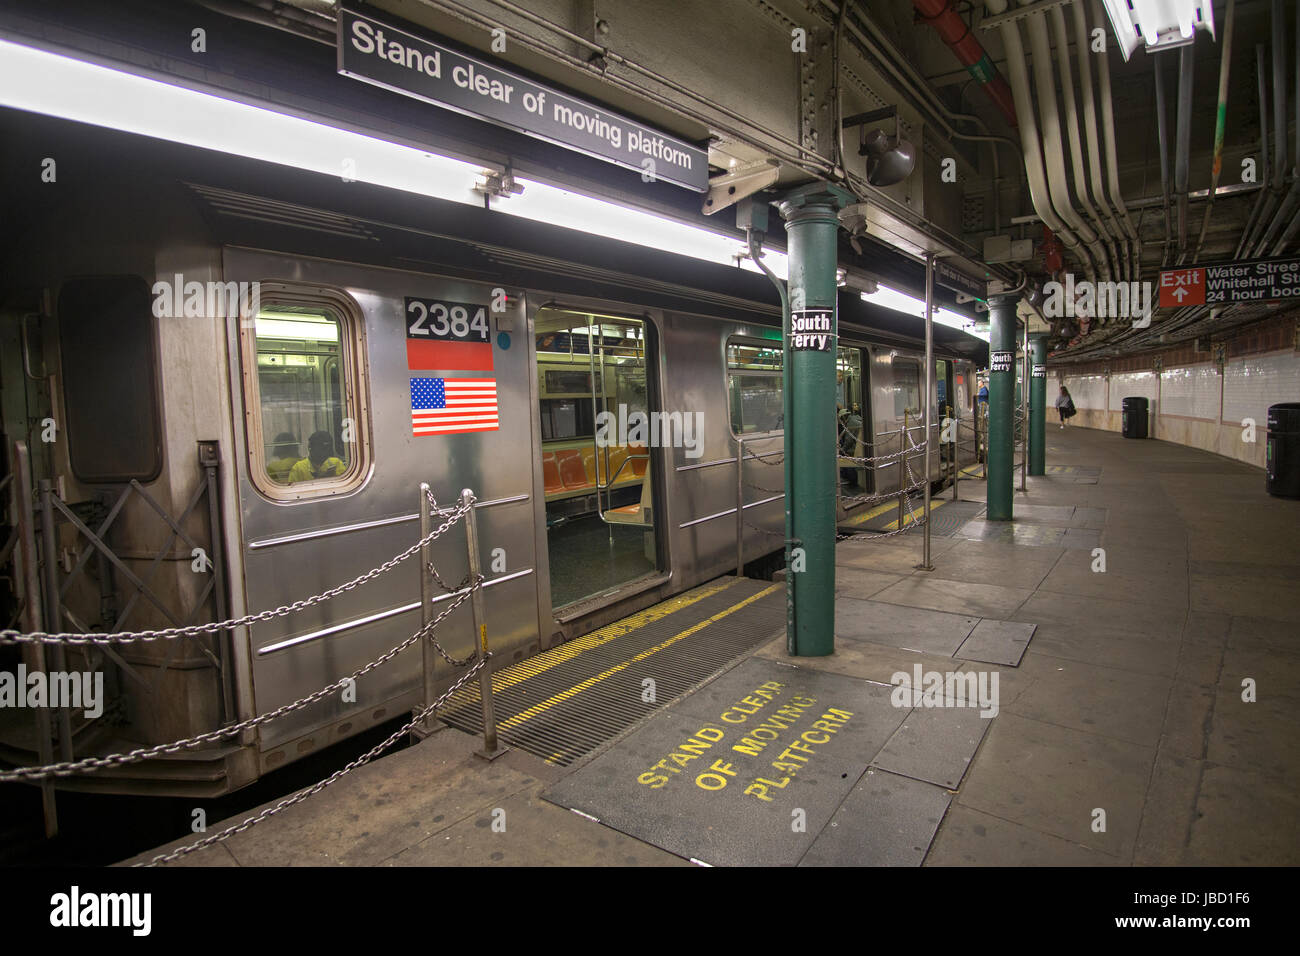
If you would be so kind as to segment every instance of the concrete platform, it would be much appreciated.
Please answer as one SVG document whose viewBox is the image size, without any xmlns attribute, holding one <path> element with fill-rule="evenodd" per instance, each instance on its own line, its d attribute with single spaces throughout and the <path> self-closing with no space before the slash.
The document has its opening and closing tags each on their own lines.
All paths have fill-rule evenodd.
<svg viewBox="0 0 1300 956">
<path fill-rule="evenodd" d="M 1074 428 L 1048 431 L 1050 473 L 1015 495 L 1017 521 L 992 531 L 934 539 L 932 572 L 919 571 L 920 534 L 842 543 L 837 552 L 837 651 L 829 657 L 789 659 L 779 632 L 740 656 L 715 679 L 638 723 L 569 768 L 515 750 L 490 764 L 471 755 L 478 740 L 453 728 L 353 773 L 319 795 L 219 845 L 184 858 L 187 865 L 687 865 L 690 859 L 712 864 L 893 865 L 1293 865 L 1300 861 L 1300 630 L 1294 583 L 1300 572 L 1300 502 L 1269 498 L 1260 471 L 1189 448 Z M 812 775 L 794 777 L 780 805 L 709 792 L 688 780 L 682 801 L 655 801 L 636 777 L 705 725 L 727 735 L 710 743 L 736 757 L 723 710 L 769 679 L 862 719 Z M 919 692 L 900 707 L 890 680 L 920 671 L 997 677 L 997 716 L 955 706 L 950 685 L 927 707 Z M 980 501 L 984 483 L 963 478 L 961 497 Z M 803 811 L 803 828 L 791 827 L 793 810 Z"/>
</svg>

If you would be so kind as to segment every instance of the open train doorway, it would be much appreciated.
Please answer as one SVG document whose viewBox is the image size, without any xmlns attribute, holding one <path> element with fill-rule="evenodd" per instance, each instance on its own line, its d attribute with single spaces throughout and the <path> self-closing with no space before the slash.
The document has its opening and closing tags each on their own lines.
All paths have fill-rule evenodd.
<svg viewBox="0 0 1300 956">
<path fill-rule="evenodd" d="M 641 319 L 546 307 L 539 310 L 534 320 L 547 546 L 552 608 L 557 610 L 659 571 L 650 448 L 660 441 L 657 398 L 647 371 L 656 367 L 654 325 Z"/>
<path fill-rule="evenodd" d="M 863 502 L 850 500 L 855 496 L 870 495 L 874 490 L 874 471 L 859 460 L 870 456 L 870 393 L 865 384 L 861 349 L 853 347 L 838 347 L 837 352 L 837 430 L 839 487 L 845 511 L 850 511 L 862 506 Z"/>
</svg>

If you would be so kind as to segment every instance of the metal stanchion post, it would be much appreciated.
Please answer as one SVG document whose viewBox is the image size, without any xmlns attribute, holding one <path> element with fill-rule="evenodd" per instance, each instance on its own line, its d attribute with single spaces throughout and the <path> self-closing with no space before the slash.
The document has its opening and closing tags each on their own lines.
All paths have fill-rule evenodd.
<svg viewBox="0 0 1300 956">
<path fill-rule="evenodd" d="M 53 482 L 49 479 L 41 479 L 39 484 L 41 500 L 42 559 L 45 583 L 45 623 L 51 633 L 62 631 L 63 619 L 58 574 L 58 553 L 53 502 L 54 490 Z M 56 709 L 56 724 L 62 761 L 73 761 L 72 736 L 70 714 L 65 706 Z M 62 644 L 54 644 L 52 655 L 55 672 L 67 674 L 65 649 Z"/>
<path fill-rule="evenodd" d="M 462 501 L 467 503 L 466 524 L 470 586 L 475 588 L 471 597 L 471 608 L 476 644 L 476 656 L 479 661 L 485 661 L 489 652 L 487 632 L 480 582 L 480 567 L 477 526 L 474 504 L 476 500 L 472 490 L 462 489 Z M 490 666 L 485 663 L 479 671 L 479 683 L 483 714 L 484 747 L 475 754 L 491 761 L 508 749 L 498 745 Z"/>
<path fill-rule="evenodd" d="M 744 542 L 743 515 L 743 482 L 744 440 L 741 436 L 737 441 L 736 496 L 736 577 L 744 577 L 744 560 L 743 556 Z"/>
<path fill-rule="evenodd" d="M 954 441 L 952 455 L 953 478 L 952 483 L 952 501 L 959 501 L 958 486 L 960 474 L 960 452 L 961 444 L 960 429 L 961 425 L 960 418 L 960 406 L 954 407 L 953 426 Z"/>
<path fill-rule="evenodd" d="M 1022 339 L 1023 353 L 1021 366 L 1022 386 L 1021 468 L 1020 481 L 1020 491 L 1025 493 L 1028 456 L 1028 441 L 1029 435 L 1028 420 L 1030 370 L 1030 357 L 1028 324 L 1026 320 Z"/>
<path fill-rule="evenodd" d="M 435 700 L 434 671 L 435 661 L 430 649 L 431 637 L 423 631 L 430 625 L 432 608 L 432 586 L 430 568 L 431 558 L 429 542 L 425 541 L 431 530 L 432 518 L 429 500 L 430 488 L 426 482 L 419 485 L 419 535 L 423 543 L 420 550 L 420 583 L 422 640 L 421 646 L 424 704 L 425 709 Z M 412 736 L 428 736 L 434 719 L 430 714 L 422 727 L 417 725 Z"/>
<path fill-rule="evenodd" d="M 907 450 L 910 444 L 909 425 L 909 410 L 905 408 L 903 426 L 900 435 L 900 458 L 898 471 L 900 488 L 899 492 L 897 525 L 900 530 L 904 527 L 904 505 L 907 492 L 905 476 L 908 472 L 907 465 Z"/>
<path fill-rule="evenodd" d="M 29 454 L 25 441 L 14 441 L 11 460 L 13 514 L 18 536 L 16 552 L 23 594 L 22 626 L 29 634 L 44 630 L 33 523 L 33 497 L 30 477 Z M 53 730 L 49 708 L 36 708 L 37 752 L 42 766 L 54 763 Z M 58 819 L 55 793 L 52 778 L 43 778 L 40 784 L 46 836 L 52 838 L 58 835 Z M 36 643 L 23 647 L 23 660 L 31 673 L 46 673 L 44 644 Z"/>
<path fill-rule="evenodd" d="M 930 465 L 933 442 L 932 432 L 935 365 L 934 364 L 932 330 L 934 305 L 933 298 L 934 253 L 927 253 L 925 258 L 926 270 L 925 345 L 925 360 L 926 364 L 924 401 L 923 405 L 925 441 L 923 463 L 923 494 L 924 498 L 923 557 L 918 570 L 933 570 L 930 558 L 931 542 L 930 529 L 931 483 Z"/>
</svg>

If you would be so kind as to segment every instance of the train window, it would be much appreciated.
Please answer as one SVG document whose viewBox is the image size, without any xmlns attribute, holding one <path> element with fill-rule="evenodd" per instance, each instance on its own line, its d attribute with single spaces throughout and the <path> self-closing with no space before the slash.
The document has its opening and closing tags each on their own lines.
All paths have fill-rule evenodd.
<svg viewBox="0 0 1300 956">
<path fill-rule="evenodd" d="M 264 305 L 245 334 L 245 349 L 250 475 L 255 485 L 270 497 L 290 500 L 350 490 L 360 483 L 365 471 L 368 444 L 362 409 L 361 369 L 358 324 L 341 303 L 276 301 L 268 302 L 263 294 Z"/>
<path fill-rule="evenodd" d="M 783 429 L 783 394 L 782 346 L 778 343 L 732 337 L 727 343 L 727 375 L 731 429 L 736 436 L 779 431 Z"/>
<path fill-rule="evenodd" d="M 895 417 L 901 419 L 907 413 L 914 416 L 921 414 L 920 364 L 914 360 L 895 358 L 892 365 L 894 381 L 894 401 Z"/>
<path fill-rule="evenodd" d="M 108 276 L 71 279 L 62 285 L 58 303 L 59 339 L 70 465 L 74 475 L 82 482 L 126 482 L 132 479 L 151 481 L 161 472 L 162 444 L 157 388 L 157 362 L 149 285 L 138 276 Z"/>
</svg>

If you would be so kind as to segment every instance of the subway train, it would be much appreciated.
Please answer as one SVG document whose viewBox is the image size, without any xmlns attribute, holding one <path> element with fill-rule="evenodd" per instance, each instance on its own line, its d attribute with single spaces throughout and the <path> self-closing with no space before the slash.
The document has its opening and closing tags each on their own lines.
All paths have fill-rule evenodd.
<svg viewBox="0 0 1300 956">
<path fill-rule="evenodd" d="M 378 566 L 418 539 L 419 484 L 427 482 L 442 507 L 474 490 L 494 665 L 504 666 L 736 569 L 737 451 L 741 444 L 745 563 L 753 575 L 779 568 L 783 550 L 781 320 L 775 292 L 764 276 L 596 238 L 430 199 L 32 117 L 8 117 L 15 165 L 58 154 L 60 185 L 22 191 L 5 242 L 0 324 L 8 519 L 55 559 L 16 573 L 17 547 L 4 574 L 6 627 L 53 577 L 60 593 L 45 630 L 128 631 L 232 618 L 306 599 Z M 187 737 L 294 702 L 379 656 L 420 626 L 420 572 L 412 559 L 356 588 L 293 614 L 210 636 L 65 650 L 67 668 L 105 674 L 107 703 L 94 718 L 77 710 L 55 725 L 55 753 L 84 758 Z M 409 712 L 422 699 L 421 656 L 414 648 L 359 679 L 353 701 L 336 694 L 216 745 L 59 780 L 57 786 L 106 792 L 212 796 L 234 790 L 295 759 Z M 841 295 L 837 381 L 843 454 L 882 456 L 902 449 L 905 426 L 919 443 L 924 354 L 917 323 Z M 984 343 L 937 327 L 934 420 L 951 407 L 969 422 Z M 837 463 L 846 520 L 908 481 L 898 458 L 868 468 L 846 456 Z M 0 729 L 0 762 L 39 763 L 32 713 L 7 708 Z M 431 546 L 437 578 L 453 591 L 468 575 L 464 521 Z M 465 658 L 474 647 L 469 607 L 460 606 L 437 632 L 449 655 Z M 931 481 L 943 478 L 951 448 L 932 456 Z M 444 688 L 459 672 L 439 659 L 434 678 Z M 0 665 L 10 670 L 20 649 L 8 646 Z"/>
</svg>

